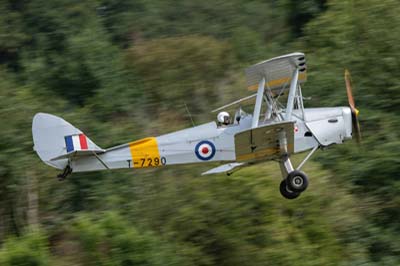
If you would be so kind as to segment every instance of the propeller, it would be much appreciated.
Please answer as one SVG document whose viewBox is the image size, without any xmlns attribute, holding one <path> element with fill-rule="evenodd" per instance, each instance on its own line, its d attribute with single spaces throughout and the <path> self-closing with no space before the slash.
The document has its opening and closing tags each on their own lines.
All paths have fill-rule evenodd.
<svg viewBox="0 0 400 266">
<path fill-rule="evenodd" d="M 345 73 L 344 75 L 346 86 L 347 93 L 349 105 L 352 113 L 352 117 L 353 131 L 355 134 L 356 139 L 357 143 L 361 143 L 361 131 L 359 121 L 358 119 L 359 111 L 355 106 L 355 103 L 352 92 L 352 82 L 351 78 L 350 73 L 347 69 L 345 69 Z"/>
</svg>

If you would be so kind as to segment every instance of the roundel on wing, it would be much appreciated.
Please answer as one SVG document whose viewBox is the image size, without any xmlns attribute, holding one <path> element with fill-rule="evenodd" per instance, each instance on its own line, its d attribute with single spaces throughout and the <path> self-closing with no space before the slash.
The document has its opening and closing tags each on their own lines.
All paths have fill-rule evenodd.
<svg viewBox="0 0 400 266">
<path fill-rule="evenodd" d="M 206 161 L 211 159 L 214 157 L 216 150 L 215 146 L 212 142 L 208 141 L 202 141 L 198 143 L 195 148 L 195 153 L 198 159 Z"/>
</svg>

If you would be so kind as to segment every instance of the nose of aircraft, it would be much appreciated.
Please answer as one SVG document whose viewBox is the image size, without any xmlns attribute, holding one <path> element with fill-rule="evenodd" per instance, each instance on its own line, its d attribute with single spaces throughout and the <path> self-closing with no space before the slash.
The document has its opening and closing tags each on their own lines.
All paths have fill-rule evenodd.
<svg viewBox="0 0 400 266">
<path fill-rule="evenodd" d="M 345 134 L 344 138 L 345 140 L 353 138 L 352 137 L 352 129 L 353 125 L 351 108 L 349 107 L 342 107 L 342 112 L 344 121 L 345 129 Z"/>
</svg>

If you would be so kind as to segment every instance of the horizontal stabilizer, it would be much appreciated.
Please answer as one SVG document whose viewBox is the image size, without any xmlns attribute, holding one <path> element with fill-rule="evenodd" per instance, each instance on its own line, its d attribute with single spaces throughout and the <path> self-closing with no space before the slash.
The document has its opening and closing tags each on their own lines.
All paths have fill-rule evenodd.
<svg viewBox="0 0 400 266">
<path fill-rule="evenodd" d="M 100 154 L 105 152 L 107 150 L 99 149 L 97 150 L 78 150 L 72 151 L 66 154 L 61 155 L 50 159 L 50 161 L 54 161 L 64 159 L 74 158 Z"/>
<path fill-rule="evenodd" d="M 236 168 L 241 167 L 242 167 L 246 164 L 244 163 L 228 163 L 209 170 L 201 174 L 204 175 L 208 175 L 213 174 L 224 173 L 229 172 Z"/>
</svg>

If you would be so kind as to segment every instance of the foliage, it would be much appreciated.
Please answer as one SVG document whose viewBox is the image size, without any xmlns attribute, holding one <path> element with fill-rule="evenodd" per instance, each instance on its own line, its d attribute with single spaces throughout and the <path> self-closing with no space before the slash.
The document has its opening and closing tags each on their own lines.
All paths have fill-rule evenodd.
<svg viewBox="0 0 400 266">
<path fill-rule="evenodd" d="M 399 189 L 399 83 L 400 34 L 395 29 L 400 28 L 399 6 L 396 0 L 300 1 L 288 0 L 266 1 L 192 1 L 153 0 L 125 1 L 116 0 L 86 1 L 1 0 L 0 9 L 0 265 L 311 265 L 400 265 Z M 55 181 L 57 172 L 42 164 L 32 149 L 31 120 L 36 112 L 54 113 L 73 123 L 103 148 L 138 138 L 177 130 L 191 125 L 186 107 L 197 124 L 214 118 L 208 111 L 247 94 L 242 69 L 252 63 L 296 50 L 306 52 L 308 63 L 308 80 L 303 89 L 304 95 L 313 97 L 305 103 L 307 107 L 347 105 L 343 76 L 344 67 L 352 72 L 356 102 L 360 112 L 363 141 L 361 148 L 351 144 L 331 148 L 324 152 L 318 152 L 316 162 L 307 165 L 305 170 L 311 178 L 310 189 L 297 200 L 288 202 L 277 193 L 279 170 L 270 163 L 244 169 L 232 176 L 196 178 L 207 166 L 181 166 L 160 170 L 100 172 L 74 175 L 64 182 Z M 27 231 L 39 227 L 40 231 Z"/>
<path fill-rule="evenodd" d="M 50 254 L 49 250 L 47 246 L 47 242 L 42 232 L 35 231 L 37 232 L 30 232 L 19 238 L 14 237 L 7 239 L 0 251 L 0 264 L 6 266 L 45 266 L 50 265 Z"/>
<path fill-rule="evenodd" d="M 144 103 L 143 107 L 148 109 L 146 113 L 150 113 L 150 118 L 154 119 L 151 113 L 160 113 L 185 102 L 193 109 L 194 113 L 199 113 L 206 112 L 207 108 L 202 103 L 206 101 L 213 105 L 218 98 L 217 81 L 224 76 L 227 70 L 227 66 L 231 65 L 233 61 L 230 57 L 230 50 L 228 45 L 209 37 L 193 36 L 177 38 L 165 38 L 158 40 L 153 40 L 140 43 L 131 48 L 129 55 L 129 60 L 140 77 L 144 85 Z"/>
<path fill-rule="evenodd" d="M 176 255 L 178 251 L 173 249 L 173 245 L 159 239 L 151 233 L 139 231 L 124 220 L 124 218 L 113 212 L 99 213 L 101 217 L 97 218 L 93 215 L 80 215 L 74 222 L 72 230 L 75 237 L 80 244 L 83 256 L 81 261 L 86 265 L 187 265 L 184 260 Z"/>
<path fill-rule="evenodd" d="M 355 86 L 356 103 L 361 111 L 361 118 L 363 133 L 363 145 L 358 149 L 353 146 L 338 147 L 337 151 L 321 156 L 319 160 L 345 180 L 351 182 L 354 186 L 354 190 L 361 198 L 372 197 L 374 202 L 366 211 L 365 215 L 373 225 L 374 232 L 369 234 L 368 244 L 373 260 L 390 263 L 399 263 L 398 252 L 399 246 L 397 240 L 400 232 L 395 221 L 400 218 L 399 213 L 393 207 L 399 202 L 397 173 L 400 171 L 398 159 L 400 155 L 399 140 L 398 85 L 400 81 L 393 71 L 399 68 L 398 64 L 400 35 L 393 32 L 387 25 L 400 26 L 400 21 L 395 13 L 399 11 L 398 3 L 394 1 L 386 1 L 382 3 L 372 1 L 331 1 L 329 10 L 318 18 L 307 25 L 304 41 L 307 46 L 311 50 L 317 51 L 313 56 L 316 73 L 310 76 L 311 80 L 320 87 L 311 86 L 309 94 L 315 94 L 318 99 L 336 104 L 345 103 L 345 96 L 342 75 L 344 67 L 350 68 L 352 73 Z M 378 230 L 380 237 L 374 236 Z M 348 162 L 342 158 L 349 158 Z"/>
</svg>

